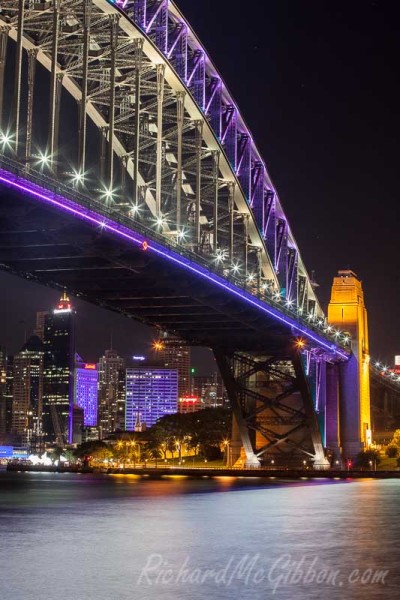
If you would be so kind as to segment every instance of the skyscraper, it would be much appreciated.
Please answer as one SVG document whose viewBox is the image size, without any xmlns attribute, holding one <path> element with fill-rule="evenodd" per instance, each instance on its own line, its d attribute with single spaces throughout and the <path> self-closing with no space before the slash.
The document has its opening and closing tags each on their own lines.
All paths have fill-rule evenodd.
<svg viewBox="0 0 400 600">
<path fill-rule="evenodd" d="M 227 394 L 223 384 L 221 376 L 217 373 L 215 373 L 211 376 L 193 376 L 193 395 L 201 398 L 204 408 L 215 408 L 224 406 Z"/>
<path fill-rule="evenodd" d="M 99 436 L 101 440 L 111 433 L 118 430 L 124 430 L 125 426 L 125 360 L 119 356 L 117 351 L 113 349 L 105 350 L 104 356 L 99 359 L 98 370 L 99 385 L 98 408 L 98 418 Z"/>
<path fill-rule="evenodd" d="M 145 423 L 147 428 L 155 424 L 157 420 L 163 416 L 176 413 L 178 409 L 178 371 L 175 369 L 168 369 L 160 367 L 142 366 L 126 368 L 126 418 L 125 427 L 127 431 L 134 431 L 136 422 Z"/>
<path fill-rule="evenodd" d="M 12 423 L 12 416 L 13 394 L 14 370 L 13 368 L 14 358 L 13 356 L 8 355 L 6 365 L 6 378 L 5 401 L 5 432 L 7 437 L 11 433 Z"/>
<path fill-rule="evenodd" d="M 41 341 L 44 341 L 44 337 L 45 321 L 48 314 L 48 311 L 40 311 L 36 313 L 36 326 L 34 330 L 34 335 L 35 335 L 40 338 Z"/>
<path fill-rule="evenodd" d="M 80 362 L 76 364 L 75 371 L 75 386 L 74 403 L 84 411 L 84 427 L 97 427 L 98 407 L 98 373 L 96 364 Z"/>
<path fill-rule="evenodd" d="M 76 314 L 65 291 L 57 306 L 49 312 L 45 318 L 44 331 L 44 382 L 43 405 L 43 424 L 45 440 L 49 442 L 55 441 L 59 444 L 72 442 L 72 428 L 74 385 L 75 335 L 75 320 Z"/>
<path fill-rule="evenodd" d="M 43 443 L 42 426 L 43 392 L 43 375 L 44 349 L 42 341 L 36 336 L 31 336 L 19 352 L 14 356 L 13 369 L 13 392 L 12 415 L 12 432 L 17 435 L 22 445 L 28 447 L 32 452 L 41 451 Z"/>
<path fill-rule="evenodd" d="M 4 436 L 6 433 L 6 420 L 7 410 L 6 403 L 7 369 L 7 356 L 5 348 L 0 346 L 0 436 Z"/>
<path fill-rule="evenodd" d="M 188 396 L 191 392 L 190 385 L 190 358 L 191 360 L 190 346 L 183 340 L 166 332 L 161 333 L 158 341 L 154 345 L 154 349 L 156 353 L 157 361 L 161 361 L 166 368 L 178 370 L 178 394 L 179 398 Z"/>
</svg>

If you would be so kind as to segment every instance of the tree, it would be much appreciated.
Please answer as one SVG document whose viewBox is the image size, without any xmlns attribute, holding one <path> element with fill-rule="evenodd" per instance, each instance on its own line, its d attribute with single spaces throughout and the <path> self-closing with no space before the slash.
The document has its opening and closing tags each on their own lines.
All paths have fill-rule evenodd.
<svg viewBox="0 0 400 600">
<path fill-rule="evenodd" d="M 81 459 L 93 455 L 93 453 L 100 449 L 109 448 L 103 441 L 95 440 L 97 441 L 91 441 L 82 443 L 75 449 L 73 453 L 75 457 Z"/>
<path fill-rule="evenodd" d="M 390 445 L 392 444 L 395 445 L 400 448 L 400 429 L 396 429 L 398 430 L 395 430 L 392 441 L 391 440 Z"/>
<path fill-rule="evenodd" d="M 376 450 L 370 449 L 359 453 L 357 456 L 355 466 L 364 469 L 371 469 L 371 467 L 377 467 L 381 461 L 379 452 Z"/>
<path fill-rule="evenodd" d="M 99 448 L 93 450 L 91 454 L 92 460 L 100 462 L 113 458 L 113 454 L 112 450 L 107 447 L 103 448 L 99 447 Z"/>
<path fill-rule="evenodd" d="M 386 455 L 390 458 L 397 458 L 397 457 L 399 453 L 399 448 L 398 446 L 393 444 L 394 443 L 390 443 L 386 448 Z"/>
</svg>

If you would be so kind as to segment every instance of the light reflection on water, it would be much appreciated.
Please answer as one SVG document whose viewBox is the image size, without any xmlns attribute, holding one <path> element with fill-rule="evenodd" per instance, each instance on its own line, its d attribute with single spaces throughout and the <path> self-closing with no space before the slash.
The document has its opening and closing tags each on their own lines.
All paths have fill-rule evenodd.
<svg viewBox="0 0 400 600">
<path fill-rule="evenodd" d="M 346 482 L 322 480 L 289 482 L 251 480 L 223 477 L 192 480 L 182 477 L 153 480 L 123 475 L 107 476 L 89 475 L 0 473 L 0 600 L 125 600 L 263 599 L 273 597 L 286 599 L 393 598 L 400 596 L 400 579 L 398 564 L 400 535 L 399 480 Z M 389 571 L 382 583 L 348 583 L 349 574 L 353 576 L 356 568 L 367 581 L 379 569 Z M 315 580 L 317 574 L 323 580 L 319 585 Z"/>
</svg>

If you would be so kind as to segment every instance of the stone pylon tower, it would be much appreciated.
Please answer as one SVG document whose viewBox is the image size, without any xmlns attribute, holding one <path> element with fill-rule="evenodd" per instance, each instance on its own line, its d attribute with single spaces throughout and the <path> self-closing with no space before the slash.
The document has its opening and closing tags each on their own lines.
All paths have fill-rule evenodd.
<svg viewBox="0 0 400 600">
<path fill-rule="evenodd" d="M 349 333 L 352 339 L 352 350 L 353 354 L 349 361 L 340 365 L 338 371 L 336 385 L 332 381 L 330 387 L 329 402 L 327 425 L 327 447 L 341 447 L 343 459 L 354 459 L 357 453 L 369 446 L 371 441 L 370 391 L 369 370 L 369 346 L 367 312 L 365 306 L 362 285 L 356 274 L 350 270 L 342 270 L 334 279 L 331 292 L 331 299 L 328 308 L 328 320 L 329 324 Z"/>
</svg>

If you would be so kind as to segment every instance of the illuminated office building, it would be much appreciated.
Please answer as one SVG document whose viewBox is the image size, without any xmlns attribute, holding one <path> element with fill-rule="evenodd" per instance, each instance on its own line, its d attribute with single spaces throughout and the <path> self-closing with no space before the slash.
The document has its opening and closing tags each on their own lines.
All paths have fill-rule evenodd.
<svg viewBox="0 0 400 600">
<path fill-rule="evenodd" d="M 98 408 L 98 373 L 96 364 L 80 362 L 76 364 L 75 371 L 75 385 L 74 404 L 83 410 L 84 419 L 83 422 L 84 427 L 93 427 L 97 426 Z"/>
<path fill-rule="evenodd" d="M 148 428 L 155 424 L 157 420 L 166 415 L 177 413 L 178 409 L 178 371 L 175 369 L 169 369 L 158 367 L 147 366 L 146 365 L 131 367 L 126 369 L 126 417 L 125 426 L 127 431 L 134 431 L 137 423 L 144 424 Z"/>
<path fill-rule="evenodd" d="M 155 352 L 157 361 L 160 361 L 167 369 L 178 369 L 178 397 L 184 397 L 190 395 L 191 391 L 190 376 L 190 370 L 191 350 L 189 345 L 183 340 L 177 337 L 164 332 L 160 336 L 158 341 L 154 344 L 153 348 Z"/>
<path fill-rule="evenodd" d="M 42 422 L 43 396 L 44 350 L 42 341 L 36 336 L 31 336 L 19 353 L 14 356 L 13 367 L 13 391 L 12 414 L 12 433 L 18 436 L 21 444 L 34 452 L 41 451 L 43 445 Z"/>
<path fill-rule="evenodd" d="M 98 368 L 98 379 L 99 383 L 98 392 L 98 418 L 99 438 L 103 439 L 113 432 L 125 429 L 125 360 L 119 356 L 117 351 L 113 349 L 105 350 L 104 356 L 99 359 Z"/>
<path fill-rule="evenodd" d="M 7 432 L 6 421 L 7 423 L 7 409 L 6 400 L 7 378 L 7 356 L 5 348 L 0 346 L 0 435 L 4 436 Z"/>
<path fill-rule="evenodd" d="M 43 401 L 43 427 L 46 442 L 72 443 L 72 427 L 74 388 L 75 347 L 75 322 L 76 314 L 65 292 L 56 307 L 50 311 L 45 318 L 44 331 L 44 378 Z"/>
</svg>

